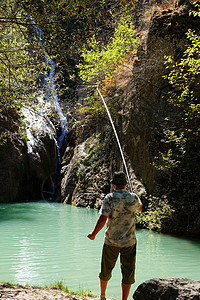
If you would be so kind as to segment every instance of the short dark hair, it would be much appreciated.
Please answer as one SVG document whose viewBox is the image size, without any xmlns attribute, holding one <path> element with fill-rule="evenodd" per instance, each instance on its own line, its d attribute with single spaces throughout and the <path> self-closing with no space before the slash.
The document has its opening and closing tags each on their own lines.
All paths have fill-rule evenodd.
<svg viewBox="0 0 200 300">
<path fill-rule="evenodd" d="M 126 177 L 124 172 L 118 171 L 119 172 L 114 172 L 113 177 L 113 179 L 111 181 L 112 184 L 118 186 L 125 186 L 127 183 Z"/>
</svg>

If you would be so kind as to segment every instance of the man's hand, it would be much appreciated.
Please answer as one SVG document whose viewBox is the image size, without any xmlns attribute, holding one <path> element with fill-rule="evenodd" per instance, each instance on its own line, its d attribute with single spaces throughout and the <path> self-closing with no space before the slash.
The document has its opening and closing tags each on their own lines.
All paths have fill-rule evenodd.
<svg viewBox="0 0 200 300">
<path fill-rule="evenodd" d="M 93 233 L 89 233 L 87 237 L 91 240 L 94 240 L 95 239 L 95 235 Z"/>
<path fill-rule="evenodd" d="M 107 216 L 101 215 L 98 220 L 92 232 L 88 234 L 88 238 L 92 240 L 94 240 L 98 232 L 102 229 L 106 222 L 108 218 Z"/>
<path fill-rule="evenodd" d="M 143 205 L 139 197 L 137 195 L 140 206 L 138 210 L 136 211 L 141 212 L 142 211 L 142 207 Z"/>
</svg>

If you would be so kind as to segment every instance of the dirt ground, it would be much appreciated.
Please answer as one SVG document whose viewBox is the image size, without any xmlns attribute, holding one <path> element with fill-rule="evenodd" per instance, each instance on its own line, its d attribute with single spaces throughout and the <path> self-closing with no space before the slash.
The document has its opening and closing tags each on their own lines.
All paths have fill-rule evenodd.
<svg viewBox="0 0 200 300">
<path fill-rule="evenodd" d="M 6 300 L 10 299 L 15 300 L 13 299 L 28 300 L 33 300 L 37 299 L 44 300 L 62 300 L 66 299 L 71 300 L 79 300 L 86 299 L 86 297 L 81 297 L 79 296 L 66 293 L 58 289 L 54 289 L 46 288 L 42 289 L 30 287 L 25 287 L 18 285 L 12 285 L 8 283 L 0 283 L 0 299 L 2 300 Z M 89 298 L 92 299 L 94 298 Z"/>
</svg>

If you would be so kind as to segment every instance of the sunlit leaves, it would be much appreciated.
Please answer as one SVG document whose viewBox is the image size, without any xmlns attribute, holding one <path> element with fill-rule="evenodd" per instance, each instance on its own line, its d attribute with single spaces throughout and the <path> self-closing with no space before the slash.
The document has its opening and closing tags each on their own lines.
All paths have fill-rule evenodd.
<svg viewBox="0 0 200 300">
<path fill-rule="evenodd" d="M 200 17 L 200 6 L 197 0 L 196 2 L 195 0 L 194 4 L 193 4 L 196 9 L 197 10 L 191 10 L 189 13 L 189 15 L 193 15 L 195 17 Z"/>
<path fill-rule="evenodd" d="M 129 15 L 125 18 L 121 18 L 119 23 L 114 32 L 113 36 L 110 41 L 105 46 L 96 39 L 95 35 L 91 38 L 81 51 L 83 62 L 78 65 L 77 66 L 79 70 L 79 74 L 83 82 L 92 83 L 92 85 L 99 85 L 100 82 L 108 76 L 112 75 L 116 68 L 119 66 L 123 59 L 125 54 L 136 49 L 138 40 L 135 34 L 134 26 Z"/>
<path fill-rule="evenodd" d="M 171 107 L 169 116 L 165 119 L 165 128 L 163 131 L 164 137 L 161 141 L 167 145 L 168 145 L 168 149 L 165 154 L 161 153 L 156 157 L 154 165 L 159 168 L 172 168 L 177 166 L 185 156 L 190 156 L 190 152 L 194 146 L 194 140 L 196 145 L 198 144 L 200 123 L 200 106 L 199 101 L 200 97 L 199 94 L 200 86 L 199 88 L 200 78 L 200 35 L 190 29 L 186 34 L 188 42 L 188 45 L 182 57 L 178 60 L 175 58 L 170 56 L 166 57 L 166 67 L 170 72 L 165 76 L 171 87 L 170 91 L 168 94 L 168 102 L 170 103 Z M 197 154 L 196 152 L 192 159 L 190 157 L 191 163 Z M 195 16 L 199 16 L 195 12 L 191 12 Z M 200 6 L 197 4 L 198 11 L 200 12 Z M 189 159 L 187 163 L 189 164 Z"/>
<path fill-rule="evenodd" d="M 148 207 L 145 212 L 140 213 L 136 215 L 136 222 L 143 226 L 144 227 L 149 229 L 152 230 L 160 231 L 162 229 L 163 221 L 167 218 L 169 219 L 172 215 L 174 211 L 170 205 L 169 205 L 167 197 L 165 195 L 161 197 L 157 197 L 145 194 L 144 193 L 143 198 L 144 199 L 148 201 Z"/>
<path fill-rule="evenodd" d="M 42 53 L 35 42 L 34 38 L 30 36 L 30 28 L 32 28 L 32 24 L 28 21 L 23 9 L 15 3 L 17 1 L 9 1 L 5 0 L 0 10 L 0 89 L 0 106 L 1 128 L 1 142 L 6 142 L 6 136 L 11 140 L 20 136 L 22 124 L 19 113 L 22 105 L 36 98 L 37 90 L 37 82 L 39 71 L 42 65 L 41 62 Z"/>
<path fill-rule="evenodd" d="M 190 42 L 190 46 L 186 50 L 182 58 L 177 62 L 171 57 L 166 57 L 166 67 L 170 70 L 169 74 L 165 77 L 171 85 L 172 85 L 173 89 L 170 93 L 169 102 L 173 105 L 179 107 L 183 109 L 183 118 L 187 116 L 191 118 L 195 118 L 199 116 L 194 113 L 198 111 L 198 101 L 197 96 L 194 92 L 194 84 L 198 85 L 199 83 L 197 79 L 200 74 L 200 37 L 192 31 L 190 29 L 187 33 L 187 37 Z"/>
</svg>

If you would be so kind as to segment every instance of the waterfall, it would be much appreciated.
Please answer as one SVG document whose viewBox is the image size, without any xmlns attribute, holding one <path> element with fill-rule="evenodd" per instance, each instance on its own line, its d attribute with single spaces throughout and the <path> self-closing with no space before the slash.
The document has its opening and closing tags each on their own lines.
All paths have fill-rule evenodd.
<svg viewBox="0 0 200 300">
<path fill-rule="evenodd" d="M 43 33 L 39 25 L 38 25 L 33 21 L 31 21 L 33 25 L 33 27 L 40 42 L 41 42 L 41 46 L 43 47 L 46 61 L 46 65 L 48 70 L 48 74 L 43 74 L 43 91 L 47 99 L 52 105 L 56 110 L 60 119 L 61 129 L 61 134 L 57 141 L 59 149 L 62 145 L 63 140 L 65 136 L 66 131 L 68 127 L 68 123 L 66 118 L 63 113 L 59 104 L 59 101 L 56 88 L 56 83 L 54 78 L 56 65 L 54 61 L 53 61 L 45 50 L 43 46 L 43 44 L 44 38 Z"/>
<path fill-rule="evenodd" d="M 51 102 L 56 110 L 60 119 L 61 127 L 61 134 L 57 141 L 59 149 L 62 145 L 63 140 L 65 136 L 66 131 L 68 127 L 68 125 L 67 120 L 62 111 L 60 107 L 56 89 L 56 85 L 54 77 L 55 72 L 55 68 L 56 64 L 55 63 L 49 56 L 45 51 L 46 65 L 48 66 L 49 74 L 47 75 L 43 75 L 44 77 L 44 88 L 46 88 L 46 93 L 47 101 L 51 101 Z"/>
<path fill-rule="evenodd" d="M 44 191 L 43 190 L 44 185 L 45 187 L 45 182 L 43 182 L 42 189 L 42 195 L 44 199 L 44 192 L 47 194 L 52 195 L 55 193 L 57 177 L 59 163 L 60 161 L 60 151 L 63 141 L 64 140 L 66 131 L 68 127 L 68 122 L 61 109 L 57 92 L 55 78 L 54 79 L 56 65 L 54 61 L 53 61 L 45 50 L 44 45 L 43 47 L 44 39 L 43 33 L 39 25 L 34 22 L 36 21 L 31 20 L 31 23 L 41 46 L 43 49 L 44 53 L 47 72 L 45 75 L 44 73 L 42 79 L 43 89 L 43 93 L 45 96 L 46 101 L 55 109 L 59 117 L 60 121 L 61 129 L 61 133 L 59 137 L 56 142 L 55 137 L 54 137 L 56 148 L 57 146 L 57 153 L 58 155 L 55 166 L 55 172 L 54 176 L 50 175 L 50 179 L 52 183 L 51 186 L 51 191 Z M 48 197 L 48 199 L 51 198 L 52 200 L 52 197 Z"/>
</svg>

